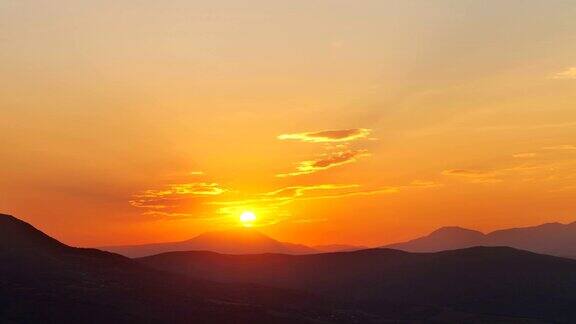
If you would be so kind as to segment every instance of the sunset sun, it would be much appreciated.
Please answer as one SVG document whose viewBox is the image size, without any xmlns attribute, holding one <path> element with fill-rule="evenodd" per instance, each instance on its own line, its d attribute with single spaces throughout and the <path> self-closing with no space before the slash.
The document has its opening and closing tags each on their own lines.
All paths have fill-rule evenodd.
<svg viewBox="0 0 576 324">
<path fill-rule="evenodd" d="M 245 211 L 240 215 L 239 219 L 243 226 L 247 227 L 251 227 L 257 218 L 254 212 L 250 211 Z"/>
</svg>

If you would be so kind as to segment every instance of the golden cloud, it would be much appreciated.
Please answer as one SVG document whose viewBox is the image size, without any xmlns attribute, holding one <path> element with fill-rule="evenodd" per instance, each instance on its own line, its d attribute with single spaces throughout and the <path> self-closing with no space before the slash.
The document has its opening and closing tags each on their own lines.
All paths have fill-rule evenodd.
<svg viewBox="0 0 576 324">
<path fill-rule="evenodd" d="M 513 157 L 516 158 L 532 158 L 537 156 L 537 153 L 529 152 L 525 152 L 527 153 L 519 153 L 513 154 Z"/>
<path fill-rule="evenodd" d="M 576 79 L 576 67 L 571 67 L 569 68 L 556 74 L 552 77 L 555 79 Z"/>
<path fill-rule="evenodd" d="M 327 143 L 344 142 L 351 141 L 359 139 L 366 138 L 372 131 L 371 129 L 361 128 L 357 128 L 353 129 L 333 130 L 328 130 L 313 132 L 307 132 L 287 134 L 283 134 L 276 137 L 281 140 L 292 140 L 315 143 Z"/>
<path fill-rule="evenodd" d="M 491 176 L 492 174 L 491 172 L 474 170 L 460 169 L 453 169 L 449 170 L 445 170 L 441 173 L 444 175 L 458 176 L 471 177 L 482 177 Z"/>
<path fill-rule="evenodd" d="M 359 157 L 370 155 L 364 150 L 349 150 L 329 154 L 316 160 L 310 160 L 299 162 L 297 166 L 296 171 L 288 173 L 278 174 L 277 177 L 286 177 L 304 175 L 313 173 L 346 164 L 356 162 Z"/>
<path fill-rule="evenodd" d="M 468 179 L 468 181 L 475 183 L 497 183 L 502 181 L 502 180 L 495 178 L 496 174 L 495 172 L 477 170 L 457 169 L 452 169 L 450 170 L 444 170 L 442 173 L 443 175 L 460 177 L 463 178 Z"/>
<path fill-rule="evenodd" d="M 554 146 L 545 147 L 542 149 L 549 150 L 576 150 L 576 145 L 558 145 Z"/>
<path fill-rule="evenodd" d="M 194 183 L 171 184 L 162 189 L 149 189 L 133 196 L 133 198 L 130 202 L 131 206 L 153 210 L 166 209 L 177 206 L 173 201 L 179 201 L 196 197 L 216 196 L 224 193 L 226 190 L 216 183 L 200 182 Z"/>
<path fill-rule="evenodd" d="M 282 188 L 274 191 L 262 194 L 263 196 L 282 197 L 300 197 L 304 195 L 307 191 L 320 190 L 326 190 L 345 189 L 359 187 L 359 185 L 355 184 L 320 184 L 322 185 L 300 186 L 294 186 Z"/>
</svg>

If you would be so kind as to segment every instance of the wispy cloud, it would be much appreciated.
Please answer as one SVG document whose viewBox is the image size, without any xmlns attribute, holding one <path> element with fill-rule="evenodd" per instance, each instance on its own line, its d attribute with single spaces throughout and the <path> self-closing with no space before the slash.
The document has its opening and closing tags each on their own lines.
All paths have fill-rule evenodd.
<svg viewBox="0 0 576 324">
<path fill-rule="evenodd" d="M 552 76 L 552 78 L 557 79 L 576 79 L 576 67 L 571 67 L 563 71 L 557 73 Z"/>
<path fill-rule="evenodd" d="M 375 189 L 361 190 L 351 191 L 339 193 L 322 195 L 309 197 L 304 197 L 300 199 L 304 200 L 328 199 L 334 199 L 347 197 L 362 196 L 367 196 L 385 194 L 394 194 L 400 192 L 400 187 L 383 187 Z"/>
<path fill-rule="evenodd" d="M 449 170 L 444 170 L 441 174 L 448 176 L 453 176 L 465 179 L 470 182 L 477 183 L 497 183 L 503 180 L 496 178 L 496 173 L 491 171 L 474 170 L 466 169 L 451 169 Z"/>
<path fill-rule="evenodd" d="M 513 157 L 518 158 L 532 158 L 543 155 L 548 154 L 552 154 L 554 150 L 555 151 L 576 151 L 576 145 L 568 144 L 563 144 L 559 145 L 555 145 L 542 147 L 540 148 L 538 153 L 534 152 L 530 152 L 518 153 L 512 155 Z"/>
<path fill-rule="evenodd" d="M 539 163 L 531 164 L 525 163 L 523 164 L 515 165 L 507 167 L 490 170 L 459 169 L 442 170 L 443 175 L 455 177 L 470 183 L 490 184 L 499 183 L 511 177 L 524 176 L 537 173 L 544 169 L 549 169 L 550 165 Z"/>
<path fill-rule="evenodd" d="M 501 130 L 505 131 L 510 130 L 523 130 L 521 131 L 530 130 L 550 129 L 561 128 L 565 128 L 576 127 L 576 122 L 562 122 L 560 123 L 534 124 L 535 125 L 507 125 L 491 126 L 487 126 L 476 128 L 476 130 L 485 131 L 497 131 Z"/>
<path fill-rule="evenodd" d="M 571 150 L 576 150 L 576 145 L 554 145 L 556 146 L 551 146 L 545 147 L 542 149 L 549 150 L 558 150 L 562 151 Z"/>
<path fill-rule="evenodd" d="M 132 196 L 132 198 L 129 202 L 132 206 L 145 209 L 144 215 L 161 215 L 166 216 L 171 213 L 176 217 L 182 217 L 186 214 L 174 210 L 179 210 L 181 206 L 195 199 L 206 199 L 206 198 L 220 195 L 228 191 L 216 183 L 202 182 L 195 182 L 193 183 L 170 184 L 160 189 L 148 189 Z"/>
<path fill-rule="evenodd" d="M 273 191 L 262 194 L 262 196 L 273 197 L 289 197 L 293 198 L 296 197 L 300 197 L 304 195 L 309 191 L 330 190 L 356 188 L 360 186 L 356 184 L 319 184 L 321 185 L 297 186 L 292 186 L 283 188 Z"/>
<path fill-rule="evenodd" d="M 473 177 L 483 177 L 490 176 L 493 174 L 492 173 L 485 171 L 474 170 L 464 169 L 451 169 L 449 170 L 445 170 L 441 173 L 444 175 L 456 176 Z"/>
<path fill-rule="evenodd" d="M 531 152 L 527 152 L 523 153 L 518 153 L 511 155 L 515 158 L 532 158 L 537 156 L 537 153 Z"/>
<path fill-rule="evenodd" d="M 313 173 L 346 164 L 356 162 L 360 157 L 370 155 L 364 150 L 349 150 L 345 151 L 330 153 L 315 160 L 308 160 L 299 162 L 296 168 L 296 171 L 287 173 L 278 174 L 277 177 L 286 177 L 304 175 Z"/>
<path fill-rule="evenodd" d="M 328 130 L 312 132 L 308 132 L 285 134 L 279 135 L 277 138 L 281 140 L 292 140 L 305 142 L 318 143 L 327 143 L 344 142 L 356 140 L 360 139 L 365 138 L 370 135 L 372 131 L 371 129 L 361 128 L 353 128 L 355 129 L 332 130 Z"/>
<path fill-rule="evenodd" d="M 326 184 L 284 187 L 277 190 L 272 191 L 253 196 L 245 199 L 209 202 L 208 204 L 224 206 L 243 206 L 244 209 L 250 206 L 258 206 L 268 208 L 272 208 L 286 205 L 296 201 L 306 200 L 333 199 L 358 196 L 365 196 L 385 194 L 394 194 L 406 189 L 425 189 L 429 188 L 440 187 L 442 184 L 430 181 L 414 181 L 406 185 L 392 186 L 384 186 L 373 188 L 363 188 L 358 184 Z"/>
<path fill-rule="evenodd" d="M 209 203 L 215 205 L 260 205 L 264 204 L 283 205 L 298 199 L 309 199 L 315 197 L 319 197 L 323 195 L 328 191 L 339 191 L 347 189 L 357 188 L 361 186 L 357 184 L 319 184 L 317 185 L 308 185 L 284 187 L 276 190 L 256 195 L 252 195 L 248 198 L 239 200 L 237 199 L 225 201 L 217 201 Z M 313 195 L 314 192 L 320 192 L 320 194 Z"/>
<path fill-rule="evenodd" d="M 415 180 L 410 183 L 410 184 L 402 186 L 401 188 L 410 188 L 419 189 L 436 188 L 444 186 L 442 185 L 444 184 L 433 181 L 421 180 Z"/>
</svg>

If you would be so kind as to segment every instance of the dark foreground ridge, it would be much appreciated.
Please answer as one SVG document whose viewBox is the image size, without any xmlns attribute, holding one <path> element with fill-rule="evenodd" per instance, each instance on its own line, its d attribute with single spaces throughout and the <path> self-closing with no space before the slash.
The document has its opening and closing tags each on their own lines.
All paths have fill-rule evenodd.
<svg viewBox="0 0 576 324">
<path fill-rule="evenodd" d="M 156 268 L 196 277 L 225 282 L 247 282 L 277 287 L 301 290 L 352 302 L 370 312 L 383 314 L 390 311 L 389 305 L 424 305 L 438 309 L 449 309 L 453 314 L 435 317 L 436 320 L 459 321 L 475 321 L 479 318 L 450 317 L 458 312 L 506 317 L 506 322 L 530 320 L 538 321 L 575 322 L 576 315 L 576 260 L 537 254 L 506 247 L 473 247 L 465 249 L 433 253 L 411 253 L 388 249 L 372 249 L 359 251 L 297 256 L 273 254 L 255 255 L 225 255 L 209 252 L 174 252 L 138 259 L 143 263 Z M 430 308 L 410 308 L 411 315 L 430 312 Z"/>
<path fill-rule="evenodd" d="M 22 221 L 8 215 L 0 215 L 0 323 L 376 323 L 421 322 L 452 323 L 456 322 L 497 323 L 576 322 L 576 261 L 501 247 L 480 247 L 436 253 L 411 253 L 387 249 L 377 249 L 298 256 L 279 254 L 241 255 L 226 255 L 209 252 L 172 252 L 135 260 L 100 250 L 74 248 L 61 243 Z"/>
<path fill-rule="evenodd" d="M 303 292 L 241 284 L 222 284 L 154 270 L 122 256 L 93 249 L 82 249 L 69 247 L 46 235 L 29 224 L 10 216 L 0 214 L 0 323 L 327 323 L 370 322 L 371 319 L 360 313 Z"/>
</svg>

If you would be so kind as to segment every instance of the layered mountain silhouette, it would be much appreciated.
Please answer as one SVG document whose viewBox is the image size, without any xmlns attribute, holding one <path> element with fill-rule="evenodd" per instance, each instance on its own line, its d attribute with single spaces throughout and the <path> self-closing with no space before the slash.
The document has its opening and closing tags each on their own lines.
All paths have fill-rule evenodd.
<svg viewBox="0 0 576 324">
<path fill-rule="evenodd" d="M 167 253 L 135 259 L 104 251 L 70 247 L 52 238 L 26 223 L 11 216 L 0 214 L 0 323 L 362 323 L 419 322 L 529 323 L 550 322 L 576 322 L 576 260 L 538 254 L 506 247 L 478 247 L 434 253 L 413 253 L 388 249 L 369 249 L 360 251 L 298 255 L 274 254 L 228 255 L 204 251 Z M 253 237 L 253 232 L 244 232 L 247 237 L 249 242 Z"/>
<path fill-rule="evenodd" d="M 341 244 L 329 244 L 327 245 L 318 245 L 312 246 L 313 249 L 319 252 L 344 252 L 355 251 L 359 250 L 368 249 L 368 247 L 364 246 L 360 246 Z"/>
<path fill-rule="evenodd" d="M 391 244 L 383 247 L 387 248 L 396 249 L 411 252 L 434 252 L 446 250 L 458 249 L 475 246 L 507 246 L 534 252 L 564 257 L 576 258 L 576 222 L 568 224 L 554 223 L 549 223 L 531 227 L 504 229 L 485 234 L 481 232 L 458 227 L 444 227 L 437 230 L 426 236 L 402 243 Z"/>
<path fill-rule="evenodd" d="M 36 229 L 32 226 L 11 216 L 0 214 L 0 323 L 232 323 L 348 323 L 352 319 L 357 322 L 366 320 L 362 314 L 348 309 L 342 310 L 339 305 L 306 293 L 244 284 L 222 284 L 154 270 L 123 256 L 93 249 L 74 248 L 61 243 Z"/>
<path fill-rule="evenodd" d="M 129 257 L 142 257 L 166 252 L 177 251 L 210 251 L 228 254 L 258 254 L 263 253 L 304 254 L 317 253 L 321 251 L 302 245 L 277 241 L 251 228 L 241 228 L 232 230 L 208 232 L 186 241 L 126 246 L 113 246 L 99 248 L 103 250 L 120 254 Z"/>
<path fill-rule="evenodd" d="M 401 317 L 434 322 L 541 322 L 575 322 L 576 316 L 576 260 L 561 258 L 503 247 L 475 247 L 464 249 L 433 253 L 411 253 L 388 249 L 372 249 L 359 251 L 296 256 L 275 254 L 253 255 L 224 255 L 211 252 L 174 252 L 138 259 L 142 263 L 157 269 L 223 282 L 245 282 L 298 290 L 341 299 L 361 306 L 367 311 L 385 316 L 394 311 L 402 313 Z M 499 318 L 486 318 L 481 316 L 494 316 Z"/>
</svg>

